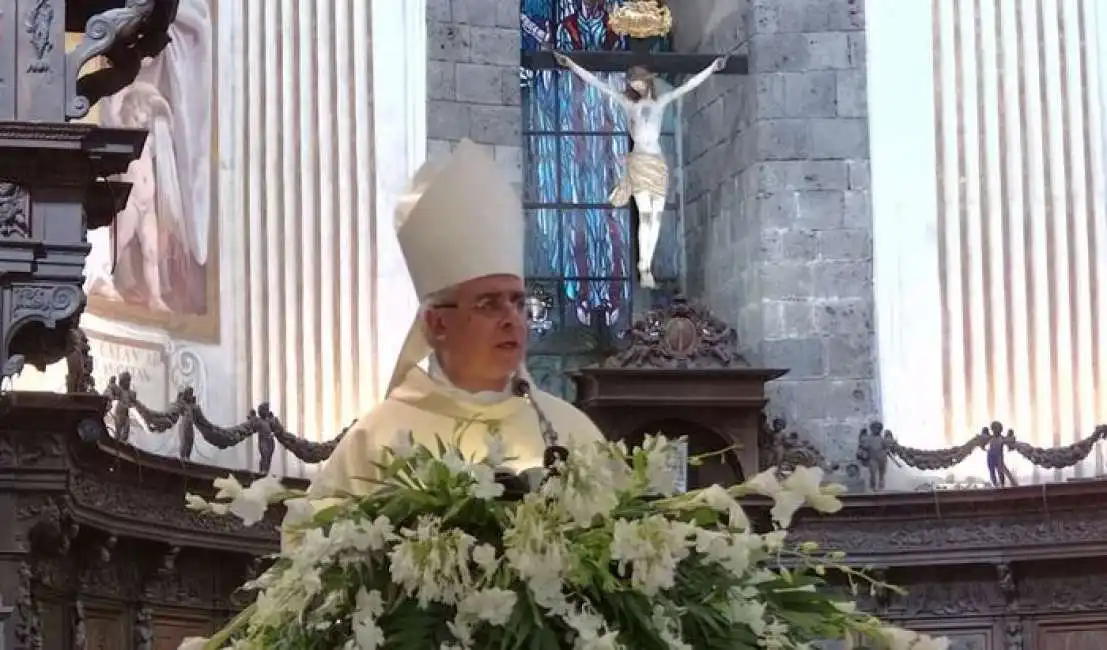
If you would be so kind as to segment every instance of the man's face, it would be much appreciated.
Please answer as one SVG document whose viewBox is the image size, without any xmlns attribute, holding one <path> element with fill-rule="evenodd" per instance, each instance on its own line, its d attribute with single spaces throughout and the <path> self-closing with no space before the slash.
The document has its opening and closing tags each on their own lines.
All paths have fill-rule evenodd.
<svg viewBox="0 0 1107 650">
<path fill-rule="evenodd" d="M 425 325 L 434 343 L 444 370 L 459 387 L 469 390 L 500 390 L 525 356 L 526 333 L 524 284 L 521 278 L 508 275 L 494 275 L 471 280 L 457 286 L 450 302 L 428 308 L 425 317 Z"/>
</svg>

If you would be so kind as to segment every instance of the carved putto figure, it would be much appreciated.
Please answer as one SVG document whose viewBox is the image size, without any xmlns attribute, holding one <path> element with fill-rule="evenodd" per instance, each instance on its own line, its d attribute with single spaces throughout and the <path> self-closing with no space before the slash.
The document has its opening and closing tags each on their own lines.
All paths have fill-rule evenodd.
<svg viewBox="0 0 1107 650">
<path fill-rule="evenodd" d="M 632 151 L 627 155 L 625 174 L 611 194 L 610 202 L 617 207 L 627 205 L 632 197 L 635 201 L 639 215 L 638 238 L 639 257 L 637 266 L 641 285 L 648 288 L 656 287 L 652 272 L 652 262 L 661 231 L 661 221 L 668 193 L 669 169 L 660 145 L 660 136 L 665 110 L 672 103 L 704 83 L 711 75 L 725 69 L 727 57 L 717 58 L 712 64 L 679 87 L 660 95 L 657 94 L 655 76 L 645 68 L 637 67 L 629 69 L 627 87 L 621 91 L 609 85 L 562 53 L 555 51 L 554 56 L 559 64 L 565 67 L 618 104 L 626 112 L 633 146 Z"/>
<path fill-rule="evenodd" d="M 114 402 L 111 413 L 111 419 L 114 426 L 116 439 L 122 442 L 129 442 L 131 422 L 131 409 L 136 408 L 139 403 L 137 393 L 132 387 L 132 377 L 130 372 L 124 371 L 119 375 L 110 377 L 103 395 Z"/>
<path fill-rule="evenodd" d="M 1008 482 L 1014 487 L 1018 486 L 1017 480 L 1005 462 L 1004 453 L 1007 446 L 1014 444 L 1015 440 L 1013 431 L 1009 431 L 1004 437 L 1003 424 L 997 421 L 993 421 L 990 426 L 982 429 L 981 437 L 988 440 L 986 450 L 989 475 L 993 487 L 1006 487 Z"/>
<path fill-rule="evenodd" d="M 787 423 L 783 418 L 777 417 L 770 422 L 763 414 L 758 438 L 760 470 L 766 470 L 775 466 L 781 475 L 789 474 L 799 467 L 818 467 L 829 472 L 837 471 L 839 465 L 829 462 L 817 448 L 809 442 L 801 439 L 798 432 L 786 432 Z"/>
<path fill-rule="evenodd" d="M 868 470 L 870 491 L 883 491 L 885 487 L 886 472 L 889 459 L 899 468 L 900 464 L 890 453 L 894 447 L 894 438 L 890 430 L 885 430 L 882 423 L 873 421 L 867 429 L 863 428 L 860 430 L 856 455 L 858 462 Z"/>
</svg>

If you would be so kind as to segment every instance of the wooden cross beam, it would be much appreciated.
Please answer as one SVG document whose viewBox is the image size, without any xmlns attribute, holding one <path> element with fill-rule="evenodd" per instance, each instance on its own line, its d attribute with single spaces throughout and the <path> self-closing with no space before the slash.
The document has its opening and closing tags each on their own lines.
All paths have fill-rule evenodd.
<svg viewBox="0 0 1107 650">
<path fill-rule="evenodd" d="M 704 54 L 660 53 L 621 51 L 577 51 L 565 53 L 582 67 L 593 72 L 624 72 L 635 66 L 642 66 L 657 74 L 695 74 L 711 65 L 719 55 Z M 522 66 L 534 70 L 559 68 L 551 51 L 538 51 L 522 53 Z M 747 75 L 749 71 L 748 56 L 730 54 L 726 67 L 717 74 Z"/>
</svg>

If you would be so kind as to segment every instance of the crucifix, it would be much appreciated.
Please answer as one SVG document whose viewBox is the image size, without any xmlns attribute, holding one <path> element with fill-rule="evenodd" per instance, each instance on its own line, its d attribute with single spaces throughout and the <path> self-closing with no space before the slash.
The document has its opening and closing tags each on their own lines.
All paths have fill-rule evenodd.
<svg viewBox="0 0 1107 650">
<path fill-rule="evenodd" d="M 524 54 L 524 66 L 534 69 L 564 67 L 609 98 L 625 112 L 630 132 L 631 149 L 626 158 L 622 177 L 608 199 L 613 206 L 620 207 L 633 203 L 632 212 L 637 233 L 636 264 L 640 285 L 648 290 L 656 287 L 652 272 L 653 257 L 659 241 L 669 181 L 670 169 L 661 149 L 660 136 L 664 113 L 668 106 L 692 91 L 714 74 L 747 74 L 748 62 L 745 56 L 659 53 L 649 53 L 650 37 L 665 35 L 671 27 L 671 20 L 663 3 L 655 4 L 653 0 L 633 0 L 625 5 L 628 16 L 620 16 L 622 28 L 630 43 L 630 51 L 583 51 L 570 54 L 549 50 Z M 692 74 L 691 78 L 676 88 L 664 93 L 657 93 L 655 76 L 659 73 Z M 628 72 L 625 87 L 615 87 L 598 78 L 593 72 L 616 71 Z M 616 16 L 612 16 L 610 26 L 615 29 Z M 666 12 L 664 22 L 660 18 L 660 11 Z M 637 9 L 639 16 L 632 15 Z"/>
</svg>

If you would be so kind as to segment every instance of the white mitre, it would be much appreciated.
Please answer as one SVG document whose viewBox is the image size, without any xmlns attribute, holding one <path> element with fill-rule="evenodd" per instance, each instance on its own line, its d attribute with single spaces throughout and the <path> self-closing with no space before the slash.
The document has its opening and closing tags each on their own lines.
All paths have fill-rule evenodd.
<svg viewBox="0 0 1107 650">
<path fill-rule="evenodd" d="M 396 212 L 397 237 L 417 294 L 421 302 L 434 293 L 473 279 L 493 275 L 512 275 L 524 278 L 525 224 L 521 202 L 510 184 L 487 154 L 475 143 L 464 139 L 447 160 L 425 163 L 412 180 L 406 193 L 399 201 Z M 422 313 L 417 313 L 394 369 L 385 398 L 402 382 L 410 370 L 426 358 L 432 351 L 424 333 Z"/>
</svg>

